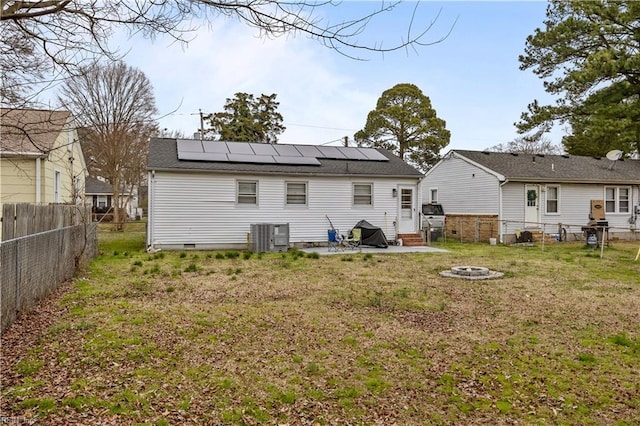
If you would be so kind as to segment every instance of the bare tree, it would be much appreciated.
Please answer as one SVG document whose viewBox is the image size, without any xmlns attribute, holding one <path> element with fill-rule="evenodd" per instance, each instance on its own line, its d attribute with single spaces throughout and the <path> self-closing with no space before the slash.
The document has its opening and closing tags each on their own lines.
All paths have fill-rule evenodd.
<svg viewBox="0 0 640 426">
<path fill-rule="evenodd" d="M 152 85 L 144 73 L 121 62 L 104 65 L 94 65 L 86 69 L 83 74 L 66 80 L 61 90 L 59 100 L 66 108 L 74 113 L 78 125 L 82 128 L 82 144 L 90 174 L 107 179 L 113 188 L 113 196 L 115 208 L 114 222 L 118 227 L 121 221 L 119 210 L 123 188 L 139 185 L 144 176 L 149 136 L 158 131 L 153 117 L 157 113 Z"/>
<path fill-rule="evenodd" d="M 538 134 L 537 136 L 529 137 L 517 137 L 513 140 L 503 144 L 503 143 L 495 145 L 487 149 L 487 151 L 496 152 L 525 153 L 523 154 L 562 154 L 563 152 L 561 147 L 552 143 L 549 139 Z"/>
</svg>

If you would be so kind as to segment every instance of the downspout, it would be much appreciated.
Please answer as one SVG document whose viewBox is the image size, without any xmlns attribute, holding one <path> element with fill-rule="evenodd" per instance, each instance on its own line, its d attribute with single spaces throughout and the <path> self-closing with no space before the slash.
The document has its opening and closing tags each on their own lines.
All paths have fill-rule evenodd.
<svg viewBox="0 0 640 426">
<path fill-rule="evenodd" d="M 503 230 L 506 226 L 506 222 L 504 225 L 502 224 L 503 218 L 503 186 L 509 182 L 506 178 L 504 182 L 500 183 L 499 188 L 499 212 L 498 225 L 499 231 L 498 240 L 502 245 L 504 242 L 504 234 Z"/>
<path fill-rule="evenodd" d="M 35 198 L 35 202 L 36 204 L 40 204 L 42 199 L 41 192 L 41 178 L 42 180 L 41 171 L 41 159 L 42 158 L 38 157 L 35 160 L 35 170 L 36 176 L 35 181 L 36 179 Z"/>
<path fill-rule="evenodd" d="M 154 250 L 153 245 L 153 232 L 154 228 L 153 223 L 153 216 L 152 212 L 154 211 L 153 205 L 154 201 L 154 185 L 155 171 L 150 171 L 148 177 L 149 184 L 148 191 L 148 195 L 147 210 L 148 208 L 147 217 L 148 217 L 147 224 L 147 250 Z"/>
</svg>

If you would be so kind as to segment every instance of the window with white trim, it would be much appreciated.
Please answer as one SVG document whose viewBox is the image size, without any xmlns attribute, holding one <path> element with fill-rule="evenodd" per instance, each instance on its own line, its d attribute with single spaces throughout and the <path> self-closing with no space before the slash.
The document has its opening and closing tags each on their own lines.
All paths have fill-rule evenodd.
<svg viewBox="0 0 640 426">
<path fill-rule="evenodd" d="M 559 200 L 560 190 L 559 186 L 555 186 L 548 185 L 546 192 L 546 214 L 555 214 L 559 213 Z"/>
<path fill-rule="evenodd" d="M 438 203 L 438 189 L 436 188 L 430 188 L 430 203 Z"/>
<path fill-rule="evenodd" d="M 605 187 L 605 213 L 630 213 L 630 195 L 631 191 L 630 187 Z"/>
<path fill-rule="evenodd" d="M 54 173 L 54 203 L 59 203 L 61 200 L 61 172 L 57 170 Z"/>
<path fill-rule="evenodd" d="M 253 205 L 257 205 L 258 183 L 255 181 L 237 181 L 237 204 Z"/>
<path fill-rule="evenodd" d="M 372 206 L 372 188 L 374 186 L 370 183 L 353 183 L 353 204 L 361 206 Z"/>
<path fill-rule="evenodd" d="M 286 205 L 307 205 L 307 182 L 286 182 Z"/>
</svg>

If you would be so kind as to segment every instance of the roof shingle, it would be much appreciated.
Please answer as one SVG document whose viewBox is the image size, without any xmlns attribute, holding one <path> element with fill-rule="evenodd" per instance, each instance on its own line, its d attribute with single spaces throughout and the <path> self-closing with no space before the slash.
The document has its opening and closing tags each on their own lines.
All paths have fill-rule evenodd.
<svg viewBox="0 0 640 426">
<path fill-rule="evenodd" d="M 479 151 L 453 150 L 452 152 L 483 166 L 513 181 L 575 182 L 588 183 L 613 183 L 640 184 L 640 160 L 618 160 L 614 163 L 608 159 L 569 155 L 558 155 L 520 154 Z"/>
<path fill-rule="evenodd" d="M 9 109 L 1 108 L 0 113 L 0 152 L 22 154 L 47 153 L 53 149 L 55 141 L 68 122 L 71 115 L 68 111 L 58 111 L 27 109 Z"/>
</svg>

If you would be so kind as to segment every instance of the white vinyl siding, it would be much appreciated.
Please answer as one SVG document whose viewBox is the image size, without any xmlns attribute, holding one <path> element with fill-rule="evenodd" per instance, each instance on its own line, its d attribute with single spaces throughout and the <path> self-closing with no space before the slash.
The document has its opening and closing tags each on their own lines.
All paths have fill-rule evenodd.
<svg viewBox="0 0 640 426">
<path fill-rule="evenodd" d="M 286 182 L 286 206 L 299 205 L 307 205 L 307 182 Z"/>
<path fill-rule="evenodd" d="M 258 181 L 238 181 L 237 186 L 237 203 L 244 205 L 258 205 Z"/>
<path fill-rule="evenodd" d="M 258 182 L 259 204 L 258 208 L 238 208 L 236 197 L 237 175 L 229 175 L 200 173 L 156 172 L 149 175 L 149 205 L 150 209 L 148 243 L 160 248 L 182 249 L 184 244 L 195 244 L 197 249 L 218 248 L 245 248 L 251 224 L 262 223 L 289 224 L 290 243 L 310 242 L 325 243 L 327 238 L 327 229 L 331 229 L 330 221 L 344 235 L 359 221 L 364 219 L 383 230 L 388 239 L 395 238 L 394 222 L 396 218 L 398 200 L 392 197 L 392 191 L 398 184 L 417 185 L 417 178 L 372 178 L 374 208 L 367 209 L 364 215 L 362 209 L 354 209 L 352 191 L 354 180 L 347 177 L 312 177 L 307 182 L 307 205 L 304 209 L 285 206 L 286 184 L 296 180 L 283 176 L 248 175 L 241 180 Z"/>
<path fill-rule="evenodd" d="M 559 207 L 560 187 L 556 185 L 548 185 L 546 189 L 546 204 L 545 202 L 546 210 L 546 214 L 559 214 L 560 212 Z"/>
<path fill-rule="evenodd" d="M 445 214 L 499 214 L 499 193 L 500 183 L 497 177 L 461 159 L 446 157 L 424 177 L 421 186 L 422 197 L 423 202 L 432 201 L 431 189 L 437 188 L 437 202 L 442 204 Z"/>
<path fill-rule="evenodd" d="M 353 202 L 354 206 L 373 206 L 373 185 L 370 183 L 353 183 Z"/>
<path fill-rule="evenodd" d="M 605 188 L 605 212 L 614 214 L 617 213 L 630 213 L 630 201 L 631 187 L 617 187 L 609 186 Z"/>
</svg>

